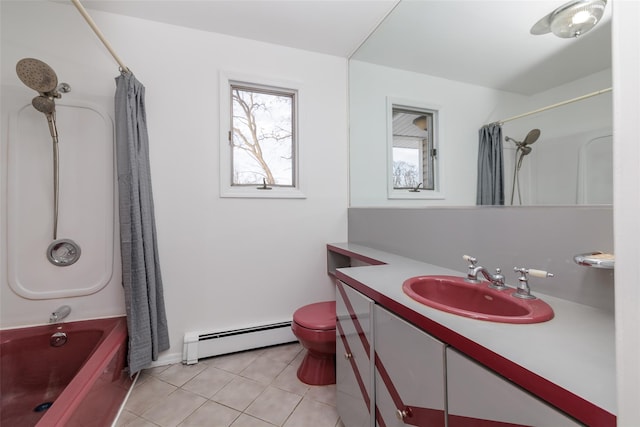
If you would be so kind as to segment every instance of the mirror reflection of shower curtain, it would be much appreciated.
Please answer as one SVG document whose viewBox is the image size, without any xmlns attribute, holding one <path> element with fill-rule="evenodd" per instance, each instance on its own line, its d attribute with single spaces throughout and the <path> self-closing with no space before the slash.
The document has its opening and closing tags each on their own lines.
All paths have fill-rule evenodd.
<svg viewBox="0 0 640 427">
<path fill-rule="evenodd" d="M 116 78 L 115 111 L 117 168 L 118 174 L 120 228 L 123 284 L 125 295 L 129 340 L 129 372 L 131 376 L 150 365 L 153 360 L 157 360 L 158 353 L 169 348 L 169 340 L 157 243 L 149 159 L 145 104 L 145 87 L 129 72 L 124 72 Z"/>
<path fill-rule="evenodd" d="M 504 165 L 503 158 L 502 127 L 498 124 L 490 124 L 482 127 L 479 131 L 478 166 L 477 191 L 477 205 L 504 205 L 504 176 L 503 171 Z"/>
</svg>

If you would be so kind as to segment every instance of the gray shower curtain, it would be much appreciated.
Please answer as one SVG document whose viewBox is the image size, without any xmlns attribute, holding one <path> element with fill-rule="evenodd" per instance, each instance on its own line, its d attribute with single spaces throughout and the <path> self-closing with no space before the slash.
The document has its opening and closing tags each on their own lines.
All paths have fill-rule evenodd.
<svg viewBox="0 0 640 427">
<path fill-rule="evenodd" d="M 477 186 L 477 205 L 504 205 L 503 155 L 502 136 L 502 127 L 498 124 L 490 124 L 482 127 L 479 131 L 478 169 Z"/>
<path fill-rule="evenodd" d="M 145 104 L 145 87 L 129 72 L 123 72 L 116 80 L 115 108 L 116 142 L 122 270 L 129 338 L 128 364 L 131 376 L 150 365 L 153 360 L 157 360 L 158 353 L 169 348 L 169 341 L 157 244 L 151 183 Z"/>
</svg>

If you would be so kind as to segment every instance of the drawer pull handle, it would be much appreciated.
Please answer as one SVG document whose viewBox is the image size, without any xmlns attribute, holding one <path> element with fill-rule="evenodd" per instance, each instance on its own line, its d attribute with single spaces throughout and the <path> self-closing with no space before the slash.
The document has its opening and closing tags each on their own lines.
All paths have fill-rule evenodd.
<svg viewBox="0 0 640 427">
<path fill-rule="evenodd" d="M 344 356 L 345 360 L 346 358 L 347 360 L 352 358 L 353 357 L 351 353 L 345 353 Z"/>
</svg>

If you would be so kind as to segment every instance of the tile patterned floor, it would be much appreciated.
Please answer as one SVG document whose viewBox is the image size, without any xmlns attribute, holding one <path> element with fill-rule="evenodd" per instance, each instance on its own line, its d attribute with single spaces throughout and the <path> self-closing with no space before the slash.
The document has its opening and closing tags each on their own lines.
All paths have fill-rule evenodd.
<svg viewBox="0 0 640 427">
<path fill-rule="evenodd" d="M 188 366 L 180 364 L 154 368 L 143 371 L 117 423 L 116 427 L 262 427 L 344 427 L 337 415 L 335 386 L 309 386 L 297 380 L 296 371 L 304 355 L 302 347 L 296 343 L 204 359 L 197 364 Z"/>
</svg>

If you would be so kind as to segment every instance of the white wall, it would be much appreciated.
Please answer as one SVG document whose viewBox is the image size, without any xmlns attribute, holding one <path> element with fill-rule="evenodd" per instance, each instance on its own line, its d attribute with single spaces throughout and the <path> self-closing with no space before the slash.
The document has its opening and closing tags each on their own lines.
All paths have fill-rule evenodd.
<svg viewBox="0 0 640 427">
<path fill-rule="evenodd" d="M 510 100 L 514 102 L 519 96 L 482 87 L 412 72 L 352 60 L 349 65 L 350 83 L 349 87 L 350 101 L 350 186 L 351 207 L 373 206 L 441 206 L 474 205 L 476 200 L 478 130 L 489 119 L 495 106 Z M 387 195 L 387 140 L 386 97 L 399 98 L 440 107 L 442 136 L 439 148 L 439 161 L 442 168 L 442 188 L 445 198 L 441 200 L 388 200 Z"/>
<path fill-rule="evenodd" d="M 352 60 L 350 64 L 350 182 L 352 206 L 467 206 L 476 204 L 478 130 L 485 124 L 514 116 L 611 86 L 611 70 L 606 70 L 532 96 L 523 96 L 430 76 Z M 524 195 L 523 204 L 574 204 L 576 198 L 578 159 L 577 148 L 590 138 L 611 133 L 612 123 L 612 97 L 610 92 L 581 102 L 505 123 L 502 134 L 521 141 L 530 129 L 540 128 L 542 133 L 531 154 L 525 158 L 521 172 L 521 187 Z M 386 96 L 441 106 L 443 112 L 441 150 L 442 155 L 444 200 L 388 200 L 387 195 L 387 148 Z M 510 199 L 515 152 L 513 143 L 505 143 L 505 198 Z M 543 179 L 560 173 L 552 179 L 553 186 Z M 569 181 L 563 174 L 571 173 Z M 566 181 L 566 185 L 558 186 L 557 183 Z M 557 168 L 558 163 L 565 166 Z"/>
<path fill-rule="evenodd" d="M 615 0 L 613 4 L 613 43 L 614 119 L 615 138 L 614 143 L 614 234 L 616 261 L 615 283 L 616 313 L 616 340 L 618 395 L 618 425 L 622 427 L 640 426 L 640 331 L 640 286 L 638 286 L 640 274 L 640 224 L 637 219 L 640 208 L 640 122 L 640 30 L 640 2 L 635 1 Z"/>
<path fill-rule="evenodd" d="M 146 96 L 153 186 L 160 255 L 172 349 L 161 355 L 161 362 L 180 359 L 183 335 L 186 331 L 236 328 L 266 322 L 288 320 L 299 305 L 334 297 L 333 288 L 325 267 L 325 243 L 346 240 L 348 192 L 345 184 L 347 177 L 347 64 L 345 59 L 100 12 L 90 13 L 121 57 L 147 89 Z M 222 70 L 299 83 L 305 90 L 299 104 L 306 200 L 226 199 L 219 198 L 218 150 L 219 120 L 218 72 Z M 117 65 L 71 5 L 48 2 L 2 1 L 2 88 L 21 91 L 27 103 L 35 94 L 17 79 L 14 66 L 21 57 L 36 57 L 54 67 L 60 79 L 72 85 L 73 91 L 65 99 L 90 100 L 113 112 L 114 78 L 117 74 Z M 4 265 L 10 247 L 2 247 L 3 272 L 1 282 L 3 327 L 46 322 L 50 310 L 64 303 L 72 306 L 74 319 L 124 313 L 119 275 L 103 290 L 94 295 L 60 300 L 35 301 L 22 299 L 8 289 Z M 2 163 L 2 220 L 6 224 L 6 163 Z M 2 105 L 3 126 L 15 105 Z M 6 159 L 7 133 L 2 131 L 2 160 Z"/>
<path fill-rule="evenodd" d="M 520 187 L 523 195 L 522 200 L 524 205 L 570 205 L 576 203 L 577 199 L 579 156 L 579 149 L 594 138 L 612 134 L 613 119 L 612 100 L 612 93 L 608 92 L 587 99 L 504 123 L 503 134 L 521 142 L 530 130 L 536 128 L 541 130 L 540 138 L 532 146 L 533 151 L 524 159 L 520 173 Z M 528 97 L 517 98 L 514 102 L 506 102 L 498 107 L 491 117 L 491 121 L 497 121 L 552 105 L 590 93 L 611 87 L 612 83 L 611 68 Z M 515 144 L 505 141 L 504 146 L 506 200 L 509 201 L 512 187 L 515 150 Z M 611 163 L 606 168 L 607 173 L 611 175 Z M 513 203 L 518 204 L 517 192 Z M 612 192 L 609 196 L 609 204 L 612 197 Z"/>
</svg>

